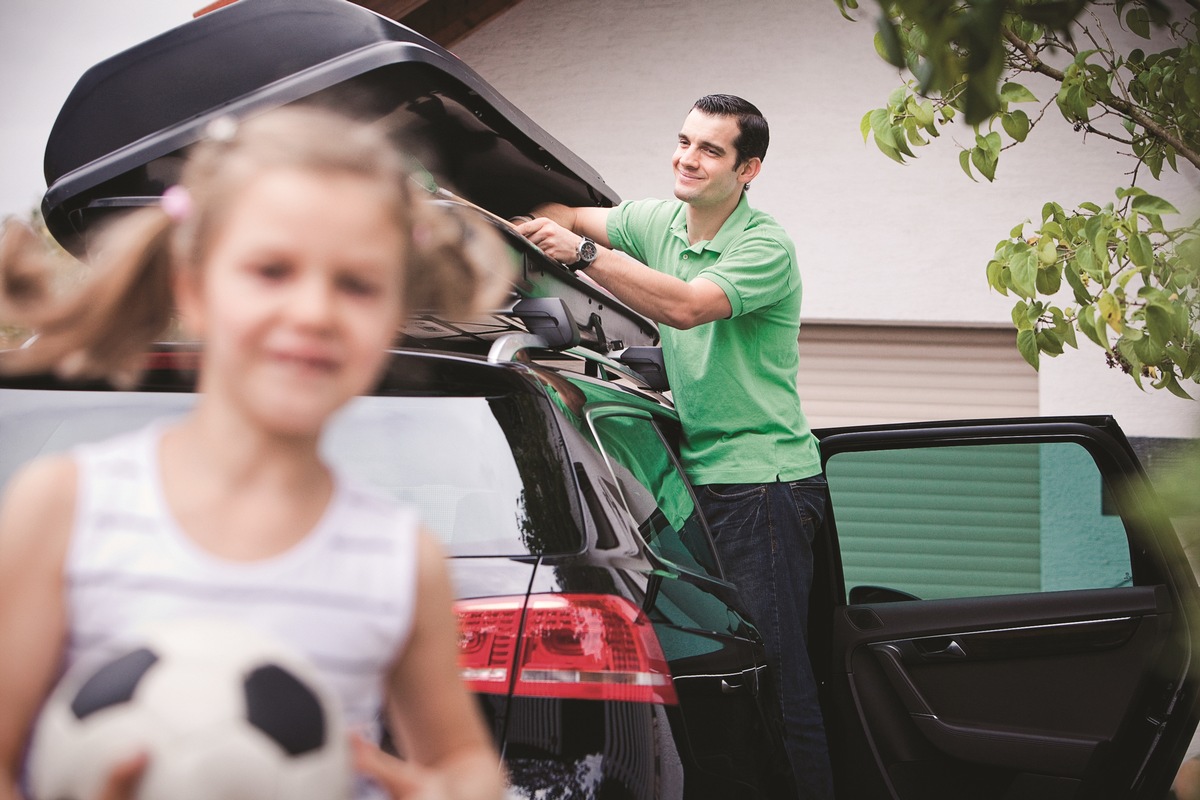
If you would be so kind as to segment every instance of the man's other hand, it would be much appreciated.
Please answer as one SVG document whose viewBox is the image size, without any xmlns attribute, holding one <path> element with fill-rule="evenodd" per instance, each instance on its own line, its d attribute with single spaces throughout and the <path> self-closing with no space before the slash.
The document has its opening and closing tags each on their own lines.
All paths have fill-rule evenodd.
<svg viewBox="0 0 1200 800">
<path fill-rule="evenodd" d="M 577 261 L 578 248 L 582 237 L 546 217 L 539 217 L 529 221 L 518 224 L 515 229 L 538 247 L 549 257 L 565 265 L 571 264 Z"/>
</svg>

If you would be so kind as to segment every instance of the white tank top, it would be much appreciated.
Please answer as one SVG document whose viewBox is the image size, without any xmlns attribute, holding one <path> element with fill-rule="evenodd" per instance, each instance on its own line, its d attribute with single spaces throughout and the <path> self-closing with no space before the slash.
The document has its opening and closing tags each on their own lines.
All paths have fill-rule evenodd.
<svg viewBox="0 0 1200 800">
<path fill-rule="evenodd" d="M 175 617 L 227 617 L 258 628 L 308 657 L 325 675 L 342 702 L 347 724 L 365 731 L 376 730 L 386 669 L 398 656 L 410 633 L 415 609 L 417 524 L 415 513 L 336 478 L 333 496 L 320 521 L 302 541 L 278 556 L 250 562 L 227 561 L 203 550 L 185 535 L 168 511 L 161 485 L 158 451 L 162 428 L 154 426 L 74 451 L 79 477 L 76 517 L 66 562 L 69 620 L 68 663 L 103 658 L 144 626 Z"/>
</svg>

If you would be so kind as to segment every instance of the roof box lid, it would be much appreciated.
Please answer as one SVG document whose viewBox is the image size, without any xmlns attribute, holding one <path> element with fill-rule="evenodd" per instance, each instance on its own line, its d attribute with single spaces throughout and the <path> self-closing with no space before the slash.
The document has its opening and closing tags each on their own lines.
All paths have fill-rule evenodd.
<svg viewBox="0 0 1200 800">
<path fill-rule="evenodd" d="M 620 200 L 592 168 L 538 126 L 450 52 L 412 30 L 345 0 L 240 0 L 133 47 L 93 66 L 81 77 L 63 105 L 47 142 L 44 167 L 48 188 L 41 205 L 50 231 L 68 248 L 77 250 L 90 223 L 111 209 L 149 203 L 177 179 L 184 148 L 201 138 L 208 123 L 221 116 L 246 117 L 293 101 L 324 102 L 370 118 L 387 116 L 406 145 L 438 184 L 500 216 L 511 217 L 547 200 L 573 205 L 613 206 Z"/>
</svg>

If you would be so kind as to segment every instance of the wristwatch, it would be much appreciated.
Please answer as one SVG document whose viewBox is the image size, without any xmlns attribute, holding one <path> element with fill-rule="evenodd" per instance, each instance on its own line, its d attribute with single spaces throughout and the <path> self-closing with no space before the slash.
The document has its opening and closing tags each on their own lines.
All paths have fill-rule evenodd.
<svg viewBox="0 0 1200 800">
<path fill-rule="evenodd" d="M 576 252 L 577 258 L 575 262 L 566 265 L 572 272 L 577 272 L 591 266 L 598 254 L 598 248 L 595 242 L 586 236 L 581 238 Z"/>
</svg>

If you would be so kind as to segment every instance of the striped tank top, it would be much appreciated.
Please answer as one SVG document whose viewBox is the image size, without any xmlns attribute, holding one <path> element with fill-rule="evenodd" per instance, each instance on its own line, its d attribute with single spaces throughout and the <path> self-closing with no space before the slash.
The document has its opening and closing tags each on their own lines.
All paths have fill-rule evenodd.
<svg viewBox="0 0 1200 800">
<path fill-rule="evenodd" d="M 103 659 L 145 626 L 183 617 L 230 618 L 259 629 L 304 655 L 323 673 L 343 704 L 347 725 L 366 731 L 375 731 L 383 697 L 383 676 L 400 653 L 411 630 L 416 602 L 417 520 L 413 512 L 335 477 L 335 492 L 320 521 L 302 541 L 280 555 L 249 562 L 228 561 L 205 551 L 188 538 L 171 516 L 162 491 L 158 455 L 161 427 L 154 426 L 74 451 L 79 477 L 76 517 L 65 565 L 69 612 L 67 664 Z"/>
</svg>

